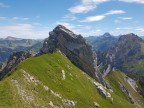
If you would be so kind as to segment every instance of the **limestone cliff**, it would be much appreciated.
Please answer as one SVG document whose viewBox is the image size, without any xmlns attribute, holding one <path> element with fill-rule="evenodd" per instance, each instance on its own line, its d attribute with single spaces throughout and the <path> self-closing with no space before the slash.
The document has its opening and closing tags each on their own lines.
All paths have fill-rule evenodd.
<svg viewBox="0 0 144 108">
<path fill-rule="evenodd" d="M 39 55 L 47 53 L 52 53 L 56 50 L 58 49 L 70 59 L 74 64 L 83 70 L 89 75 L 92 77 L 97 79 L 98 81 L 103 82 L 103 80 L 100 73 L 97 70 L 97 59 L 96 54 L 92 49 L 91 45 L 89 45 L 86 41 L 81 35 L 77 35 L 71 31 L 69 30 L 65 27 L 61 25 L 58 25 L 54 30 L 49 33 L 49 37 L 44 41 L 43 46 L 40 51 Z"/>
</svg>

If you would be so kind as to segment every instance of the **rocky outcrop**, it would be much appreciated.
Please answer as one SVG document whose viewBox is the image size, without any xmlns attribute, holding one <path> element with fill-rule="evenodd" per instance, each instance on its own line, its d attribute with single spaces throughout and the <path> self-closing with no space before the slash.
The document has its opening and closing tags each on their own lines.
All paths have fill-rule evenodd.
<svg viewBox="0 0 144 108">
<path fill-rule="evenodd" d="M 122 90 L 122 91 L 127 97 L 130 101 L 131 103 L 136 104 L 134 97 L 130 94 L 129 90 L 121 83 L 119 82 L 120 89 Z"/>
<path fill-rule="evenodd" d="M 95 107 L 93 108 L 99 108 L 99 104 L 96 102 L 94 102 Z"/>
<path fill-rule="evenodd" d="M 95 82 L 94 83 L 94 84 L 101 95 L 106 98 L 111 98 L 111 94 L 108 92 L 107 91 L 105 87 L 99 83 Z"/>
<path fill-rule="evenodd" d="M 54 30 L 49 33 L 49 38 L 45 39 L 45 40 L 39 54 L 40 55 L 48 53 L 52 53 L 58 49 L 73 63 L 84 71 L 89 75 L 94 78 L 96 78 L 99 82 L 103 82 L 103 80 L 100 73 L 97 72 L 97 60 L 96 53 L 92 51 L 92 46 L 89 45 L 86 41 L 81 35 L 77 35 L 73 33 L 73 32 L 69 30 L 65 27 L 61 25 L 58 25 Z"/>
<path fill-rule="evenodd" d="M 19 52 L 14 52 L 10 57 L 6 65 L 2 71 L 1 70 L 0 76 L 0 80 L 2 80 L 2 78 L 10 72 L 17 64 L 26 59 L 32 57 L 32 56 L 31 52 L 27 51 L 21 51 Z"/>
<path fill-rule="evenodd" d="M 138 81 L 140 86 L 138 90 L 143 97 L 144 99 L 144 76 L 139 76 L 138 80 L 139 79 Z"/>
<path fill-rule="evenodd" d="M 143 75 L 139 76 L 141 75 L 130 75 L 130 77 L 137 83 L 135 84 L 139 84 L 135 86 L 134 84 L 134 86 L 137 92 L 138 90 L 138 94 L 139 92 L 140 94 L 144 99 L 144 76 Z"/>
</svg>

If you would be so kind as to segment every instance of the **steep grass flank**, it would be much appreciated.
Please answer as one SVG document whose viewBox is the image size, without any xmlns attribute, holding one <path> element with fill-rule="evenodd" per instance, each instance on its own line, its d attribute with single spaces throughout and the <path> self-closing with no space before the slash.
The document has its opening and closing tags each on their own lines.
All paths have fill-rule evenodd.
<svg viewBox="0 0 144 108">
<path fill-rule="evenodd" d="M 22 62 L 14 69 L 12 71 L 3 81 L 0 81 L 0 108 L 58 108 L 56 107 L 62 108 L 62 106 L 66 108 L 94 108 L 95 104 L 94 105 L 95 102 L 99 104 L 99 108 L 136 108 L 136 106 L 132 104 L 122 95 L 117 94 L 116 90 L 119 88 L 112 86 L 115 92 L 111 94 L 114 100 L 111 103 L 111 99 L 102 97 L 97 90 L 92 81 L 95 81 L 92 79 L 83 72 L 78 68 L 71 63 L 68 59 L 59 52 L 56 52 L 52 54 L 47 54 L 37 57 L 28 59 Z"/>
<path fill-rule="evenodd" d="M 119 83 L 120 83 L 124 86 L 126 87 L 126 88 L 129 92 L 135 99 L 136 103 L 140 105 L 138 106 L 142 106 L 140 107 L 143 108 L 144 104 L 144 99 L 138 94 L 139 93 L 135 91 L 132 87 L 127 81 L 126 79 L 127 79 L 125 74 L 119 71 L 114 71 L 110 73 L 106 78 L 112 87 L 115 94 L 121 98 L 128 100 L 128 99 L 125 95 L 120 89 L 120 87 Z"/>
<path fill-rule="evenodd" d="M 128 72 L 133 73 L 131 74 L 144 75 L 144 60 L 140 60 L 138 61 L 132 62 L 124 64 L 123 66 L 124 70 L 128 70 Z"/>
</svg>

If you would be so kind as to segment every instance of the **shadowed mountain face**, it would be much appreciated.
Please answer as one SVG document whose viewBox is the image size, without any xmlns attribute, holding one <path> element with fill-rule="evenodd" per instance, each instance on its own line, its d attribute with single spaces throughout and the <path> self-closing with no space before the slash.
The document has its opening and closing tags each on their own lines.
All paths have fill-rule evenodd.
<svg viewBox="0 0 144 108">
<path fill-rule="evenodd" d="M 73 33 L 73 32 L 69 30 L 65 27 L 61 25 L 58 25 L 53 31 L 49 33 L 49 38 L 47 38 L 44 42 L 43 47 L 40 51 L 40 54 L 51 53 L 55 51 L 56 49 L 60 49 L 60 51 L 68 57 L 75 65 L 79 67 L 92 77 L 95 78 L 96 78 L 100 81 L 102 80 L 101 77 L 101 76 L 97 71 L 97 59 L 96 54 L 97 53 L 93 52 L 92 47 L 88 44 L 87 44 L 85 40 L 81 35 L 77 35 Z"/>
<path fill-rule="evenodd" d="M 120 37 L 116 45 L 107 52 L 106 57 L 112 66 L 113 67 L 115 67 L 124 71 L 125 72 L 129 72 L 127 73 L 131 72 L 134 73 L 137 72 L 135 71 L 131 68 L 130 70 L 128 69 L 131 63 L 140 62 L 138 61 L 143 61 L 144 59 L 144 53 L 143 48 L 144 42 L 141 38 L 136 35 L 131 33 L 131 34 L 124 35 Z M 127 68 L 125 67 L 128 66 Z M 137 71 L 138 72 L 138 69 Z"/>
</svg>

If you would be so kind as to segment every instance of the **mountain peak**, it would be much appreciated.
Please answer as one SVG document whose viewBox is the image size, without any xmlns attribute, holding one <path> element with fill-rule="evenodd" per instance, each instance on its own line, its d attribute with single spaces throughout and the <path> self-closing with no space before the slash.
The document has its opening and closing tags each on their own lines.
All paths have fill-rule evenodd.
<svg viewBox="0 0 144 108">
<path fill-rule="evenodd" d="M 54 28 L 57 29 L 55 28 L 60 29 L 62 29 L 60 28 L 66 29 L 66 27 L 62 25 L 58 25 Z"/>
<path fill-rule="evenodd" d="M 142 41 L 142 39 L 140 37 L 133 33 L 131 33 L 124 35 L 120 36 L 119 40 L 125 41 L 123 40 L 128 40 L 131 41 L 129 40 L 138 41 Z"/>
<path fill-rule="evenodd" d="M 53 32 L 58 33 L 63 33 L 68 35 L 73 38 L 78 38 L 79 35 L 74 34 L 73 32 L 64 26 L 63 25 L 59 25 L 57 26 L 56 26 L 54 30 L 53 31 Z"/>
<path fill-rule="evenodd" d="M 21 38 L 11 37 L 13 36 L 8 36 L 4 39 L 7 40 L 23 40 Z"/>
<path fill-rule="evenodd" d="M 139 37 L 137 35 L 133 33 L 128 33 L 130 34 L 127 34 L 124 36 L 136 38 Z"/>
<path fill-rule="evenodd" d="M 111 37 L 112 35 L 108 32 L 107 32 L 103 34 L 103 37 Z"/>
</svg>

